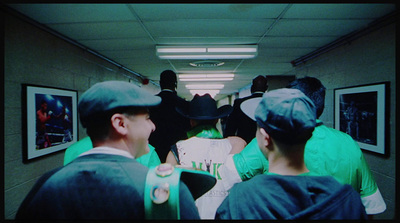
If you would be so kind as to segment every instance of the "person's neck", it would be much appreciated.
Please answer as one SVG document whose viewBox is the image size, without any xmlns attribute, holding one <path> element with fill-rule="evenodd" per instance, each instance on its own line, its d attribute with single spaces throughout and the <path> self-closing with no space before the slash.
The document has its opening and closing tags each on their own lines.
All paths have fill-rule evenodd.
<svg viewBox="0 0 400 223">
<path fill-rule="evenodd" d="M 108 147 L 125 151 L 129 152 L 131 155 L 135 157 L 136 154 L 135 154 L 131 151 L 129 149 L 126 145 L 126 144 L 121 141 L 123 140 L 100 140 L 98 141 L 93 141 L 93 148 L 98 147 Z"/>
<path fill-rule="evenodd" d="M 309 172 L 309 171 L 304 162 L 304 152 L 302 153 L 296 154 L 292 154 L 292 156 L 291 157 L 287 157 L 280 154 L 273 153 L 268 155 L 269 167 L 269 172 L 271 173 L 275 173 L 281 175 L 298 175 Z"/>
</svg>

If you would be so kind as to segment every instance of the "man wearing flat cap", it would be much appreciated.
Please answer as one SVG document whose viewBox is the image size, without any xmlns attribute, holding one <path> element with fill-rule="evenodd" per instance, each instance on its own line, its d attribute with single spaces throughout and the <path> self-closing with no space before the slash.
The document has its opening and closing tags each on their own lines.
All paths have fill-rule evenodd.
<svg viewBox="0 0 400 223">
<path fill-rule="evenodd" d="M 258 126 L 256 136 L 259 149 L 264 156 L 268 159 L 269 165 L 268 173 L 258 175 L 248 180 L 233 186 L 228 196 L 217 210 L 216 219 L 286 219 L 297 220 L 320 219 L 366 219 L 365 209 L 357 192 L 349 185 L 343 185 L 330 176 L 319 176 L 308 170 L 304 162 L 304 148 L 307 141 L 311 136 L 316 124 L 316 109 L 314 103 L 298 89 L 277 89 L 264 94 L 257 106 L 249 106 L 245 113 L 256 120 Z M 248 101 L 241 106 L 246 107 L 246 103 L 253 103 Z M 261 99 L 250 99 L 259 101 Z"/>
<path fill-rule="evenodd" d="M 215 176 L 217 180 L 216 185 L 208 192 L 195 201 L 199 212 L 201 219 L 214 219 L 216 210 L 228 193 L 223 186 L 223 180 L 219 172 L 219 168 L 224 165 L 227 156 L 232 153 L 236 153 L 245 147 L 245 140 L 238 137 L 223 138 L 223 137 L 216 127 L 219 118 L 225 117 L 232 112 L 232 106 L 225 105 L 218 108 L 215 100 L 208 94 L 201 96 L 196 94 L 189 104 L 189 108 L 185 110 L 177 108 L 177 111 L 183 116 L 190 119 L 192 129 L 187 133 L 188 139 L 179 141 L 172 147 L 167 157 L 167 162 L 175 165 L 178 164 L 182 166 L 196 168 L 204 170 Z"/>
<path fill-rule="evenodd" d="M 116 81 L 106 81 L 94 85 L 82 95 L 79 101 L 78 108 L 81 124 L 85 127 L 94 147 L 63 167 L 50 171 L 41 177 L 27 196 L 20 207 L 15 219 L 65 219 L 69 220 L 76 219 L 146 219 L 145 201 L 151 194 L 145 194 L 146 180 L 149 169 L 135 160 L 146 153 L 149 135 L 154 131 L 155 127 L 149 117 L 148 107 L 159 105 L 161 99 L 128 82 Z M 179 191 L 171 191 L 171 197 L 173 193 L 179 194 L 179 200 L 175 199 L 175 203 L 179 203 L 180 215 L 177 219 L 198 219 L 199 215 L 194 202 L 194 198 L 185 183 L 178 181 L 175 187 Z M 155 192 L 150 201 L 157 202 L 157 205 L 166 204 L 171 200 L 169 187 L 163 187 L 164 193 L 158 196 Z M 171 167 L 162 166 L 163 171 L 172 174 Z"/>
</svg>

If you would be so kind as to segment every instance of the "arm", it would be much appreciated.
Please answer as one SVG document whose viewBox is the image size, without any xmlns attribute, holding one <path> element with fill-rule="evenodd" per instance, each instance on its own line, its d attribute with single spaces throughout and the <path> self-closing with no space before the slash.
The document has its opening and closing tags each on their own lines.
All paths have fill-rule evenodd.
<svg viewBox="0 0 400 223">
<path fill-rule="evenodd" d="M 249 179 L 257 175 L 268 171 L 268 161 L 259 149 L 258 144 L 255 137 L 247 146 L 238 153 L 234 154 L 233 153 L 229 154 L 223 166 L 219 170 L 222 178 L 225 179 L 223 182 L 225 189 L 228 190 L 235 184 Z"/>
<path fill-rule="evenodd" d="M 232 147 L 230 154 L 235 154 L 240 152 L 244 149 L 247 144 L 246 141 L 239 137 L 235 136 L 231 136 L 227 138 L 229 140 Z"/>
<path fill-rule="evenodd" d="M 251 178 L 256 175 L 261 174 L 268 171 L 268 161 L 264 155 L 261 151 L 258 146 L 257 140 L 255 137 L 241 152 L 236 154 L 232 157 L 237 171 L 243 181 Z"/>
<path fill-rule="evenodd" d="M 229 115 L 226 122 L 225 133 L 224 137 L 233 136 L 235 136 L 238 128 L 238 121 L 237 123 L 238 117 L 238 111 L 240 111 L 240 102 L 239 104 L 237 100 L 234 101 L 233 109 L 232 113 Z"/>
<path fill-rule="evenodd" d="M 378 214 L 384 212 L 386 209 L 386 205 L 384 200 L 375 181 L 368 165 L 362 153 L 361 156 L 361 166 L 359 171 L 361 175 L 358 176 L 361 183 L 360 193 L 362 202 L 366 209 L 366 212 L 371 219 L 373 215 Z"/>
<path fill-rule="evenodd" d="M 170 150 L 168 154 L 166 159 L 166 163 L 169 163 L 173 165 L 178 165 L 180 164 L 179 159 L 179 157 L 176 145 L 175 143 L 174 145 L 172 145 Z"/>
<path fill-rule="evenodd" d="M 167 156 L 166 161 L 166 163 L 169 163 L 173 165 L 177 165 L 179 164 L 176 159 L 172 152 L 170 151 Z"/>
<path fill-rule="evenodd" d="M 51 115 L 50 111 L 46 117 L 44 112 L 43 114 L 40 110 L 37 112 L 37 116 L 41 123 L 45 123 L 46 122 L 50 119 L 51 119 Z"/>
</svg>

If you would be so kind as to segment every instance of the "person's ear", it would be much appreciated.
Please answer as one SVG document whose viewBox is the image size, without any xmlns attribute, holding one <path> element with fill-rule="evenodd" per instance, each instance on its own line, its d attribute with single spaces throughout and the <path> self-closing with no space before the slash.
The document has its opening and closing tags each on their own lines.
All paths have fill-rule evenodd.
<svg viewBox="0 0 400 223">
<path fill-rule="evenodd" d="M 271 145 L 272 141 L 270 135 L 264 130 L 266 129 L 260 128 L 259 129 L 260 133 L 262 137 L 263 146 L 266 147 L 270 148 L 268 147 Z"/>
<path fill-rule="evenodd" d="M 115 113 L 111 118 L 111 124 L 114 130 L 120 134 L 122 135 L 126 135 L 128 131 L 127 126 L 126 118 L 123 114 Z"/>
</svg>

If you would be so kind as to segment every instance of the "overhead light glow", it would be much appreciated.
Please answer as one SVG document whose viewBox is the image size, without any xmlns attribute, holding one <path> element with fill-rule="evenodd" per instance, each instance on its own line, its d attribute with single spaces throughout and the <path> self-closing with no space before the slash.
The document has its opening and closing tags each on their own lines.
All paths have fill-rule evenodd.
<svg viewBox="0 0 400 223">
<path fill-rule="evenodd" d="M 224 84 L 191 84 L 193 85 L 188 84 L 190 85 L 185 85 L 186 88 L 190 90 L 201 90 L 214 89 L 212 90 L 218 89 L 222 89 L 224 88 Z"/>
<path fill-rule="evenodd" d="M 254 56 L 256 55 L 248 54 L 235 55 L 225 54 L 214 54 L 216 55 L 208 54 L 202 54 L 192 55 L 186 54 L 188 55 L 159 55 L 159 58 L 162 59 L 248 59 L 256 57 Z"/>
<path fill-rule="evenodd" d="M 156 55 L 161 59 L 247 59 L 256 57 L 257 55 L 258 45 L 220 45 L 198 46 L 181 46 L 156 46 Z"/>
<path fill-rule="evenodd" d="M 229 81 L 233 80 L 234 76 L 235 75 L 231 73 L 229 74 L 179 74 L 179 80 L 182 81 Z"/>
<path fill-rule="evenodd" d="M 206 79 L 202 78 L 182 78 L 179 80 L 183 82 L 196 81 L 200 81 L 198 82 L 205 81 L 212 81 L 210 82 L 219 81 L 230 81 L 234 79 L 232 78 L 210 78 Z"/>
<path fill-rule="evenodd" d="M 220 90 L 190 90 L 190 92 L 193 96 L 197 94 L 201 96 L 206 94 L 210 94 L 210 95 L 213 99 L 218 93 L 219 95 Z"/>
<path fill-rule="evenodd" d="M 197 53 L 201 52 L 205 53 L 207 50 L 207 48 L 161 48 L 157 49 L 157 52 L 162 53 L 183 53 L 181 52 L 188 53 Z"/>
<path fill-rule="evenodd" d="M 208 48 L 208 52 L 225 52 L 223 53 L 232 52 L 257 52 L 257 48 L 251 47 L 243 47 L 237 48 L 239 47 L 233 48 L 233 47 L 231 48 L 225 47 L 223 48 Z"/>
</svg>

